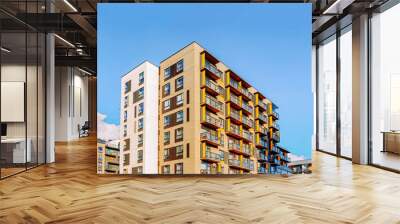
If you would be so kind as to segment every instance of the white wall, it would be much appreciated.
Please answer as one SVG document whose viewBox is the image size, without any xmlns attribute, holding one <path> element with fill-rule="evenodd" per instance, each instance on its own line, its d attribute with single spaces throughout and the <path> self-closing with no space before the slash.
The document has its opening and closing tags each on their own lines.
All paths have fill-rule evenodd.
<svg viewBox="0 0 400 224">
<path fill-rule="evenodd" d="M 75 68 L 69 67 L 56 67 L 55 90 L 55 141 L 70 141 L 79 138 L 78 125 L 83 125 L 85 121 L 88 121 L 88 77 Z"/>
</svg>

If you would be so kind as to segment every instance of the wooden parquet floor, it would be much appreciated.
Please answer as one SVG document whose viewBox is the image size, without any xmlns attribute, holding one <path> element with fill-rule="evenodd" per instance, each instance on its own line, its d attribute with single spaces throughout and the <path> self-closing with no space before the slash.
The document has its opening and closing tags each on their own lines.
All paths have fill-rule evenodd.
<svg viewBox="0 0 400 224">
<path fill-rule="evenodd" d="M 340 159 L 318 152 L 314 153 L 313 174 L 287 177 L 277 176 L 256 177 L 252 176 L 215 178 L 211 177 L 137 177 L 127 176 L 103 177 L 96 175 L 96 158 L 95 139 L 93 137 L 67 144 L 57 144 L 56 163 L 39 167 L 22 174 L 0 181 L 0 223 L 179 223 L 374 223 L 400 223 L 400 175 L 368 166 L 352 165 L 350 161 Z"/>
</svg>

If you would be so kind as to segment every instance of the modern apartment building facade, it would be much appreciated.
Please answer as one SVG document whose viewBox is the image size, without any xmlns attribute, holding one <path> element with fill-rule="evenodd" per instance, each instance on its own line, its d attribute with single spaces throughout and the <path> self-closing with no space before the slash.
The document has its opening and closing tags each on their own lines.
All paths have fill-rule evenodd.
<svg viewBox="0 0 400 224">
<path fill-rule="evenodd" d="M 158 155 L 158 101 L 158 84 L 159 80 L 158 67 L 146 61 L 136 67 L 121 78 L 121 100 L 120 133 L 121 146 L 120 148 L 121 160 L 120 173 L 127 174 L 154 174 L 158 173 L 157 169 Z"/>
<path fill-rule="evenodd" d="M 277 108 L 274 104 L 238 75 L 199 45 L 193 42 L 160 63 L 159 124 L 159 161 L 158 170 L 160 174 L 214 174 L 277 173 L 288 172 L 287 165 L 289 151 L 277 145 L 280 140 Z"/>
<path fill-rule="evenodd" d="M 100 140 L 99 140 L 97 144 L 97 173 L 100 174 L 119 174 L 120 168 L 119 169 L 120 159 L 120 152 L 119 145 L 118 141 L 111 142 L 107 142 Z"/>
</svg>

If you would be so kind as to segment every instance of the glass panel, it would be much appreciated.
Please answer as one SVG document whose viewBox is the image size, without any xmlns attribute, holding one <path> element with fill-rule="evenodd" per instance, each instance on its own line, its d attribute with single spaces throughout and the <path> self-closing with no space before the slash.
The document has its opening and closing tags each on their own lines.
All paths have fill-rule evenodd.
<svg viewBox="0 0 400 224">
<path fill-rule="evenodd" d="M 28 168 L 33 167 L 37 165 L 37 156 L 38 158 L 37 149 L 37 141 L 38 123 L 37 115 L 38 117 L 37 98 L 38 90 L 37 86 L 38 74 L 38 70 L 37 66 L 38 60 L 37 53 L 38 37 L 36 32 L 32 32 L 28 31 L 27 36 L 27 76 L 26 89 L 27 93 L 26 98 L 27 123 L 26 121 L 27 129 L 27 145 L 28 155 L 29 156 L 27 166 Z"/>
<path fill-rule="evenodd" d="M 319 149 L 332 153 L 336 153 L 336 36 L 333 36 L 319 46 L 318 51 L 318 104 L 319 108 L 318 133 L 318 137 Z"/>
<path fill-rule="evenodd" d="M 343 31 L 340 40 L 340 108 L 341 134 L 340 138 L 341 146 L 341 155 L 347 157 L 352 158 L 352 35 L 351 26 Z"/>
<path fill-rule="evenodd" d="M 42 164 L 45 163 L 45 126 L 45 61 L 46 57 L 45 50 L 45 35 L 39 32 L 38 39 L 39 37 L 38 44 L 38 164 Z"/>
<path fill-rule="evenodd" d="M 26 72 L 26 32 L 13 32 L 7 33 L 3 32 L 1 35 L 1 47 L 8 50 L 1 50 L 1 116 L 2 130 L 1 149 L 1 174 L 2 178 L 25 170 L 26 160 L 30 161 L 30 151 L 26 152 L 26 133 L 25 110 Z"/>
<path fill-rule="evenodd" d="M 371 116 L 372 126 L 371 124 L 372 140 L 372 163 L 393 169 L 400 170 L 400 76 L 400 65 L 399 61 L 400 55 L 400 32 L 398 32 L 398 21 L 400 21 L 400 3 L 384 12 L 373 16 L 372 21 L 372 56 L 371 99 L 371 105 L 372 111 Z"/>
</svg>

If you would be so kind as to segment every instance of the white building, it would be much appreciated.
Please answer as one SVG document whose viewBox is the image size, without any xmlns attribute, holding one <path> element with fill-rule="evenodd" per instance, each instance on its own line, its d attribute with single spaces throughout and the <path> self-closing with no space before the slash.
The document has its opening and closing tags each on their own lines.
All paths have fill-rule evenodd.
<svg viewBox="0 0 400 224">
<path fill-rule="evenodd" d="M 159 71 L 158 67 L 146 61 L 136 67 L 121 78 L 121 93 L 120 136 L 121 142 L 120 155 L 120 174 L 157 174 L 158 166 L 158 99 Z"/>
</svg>

